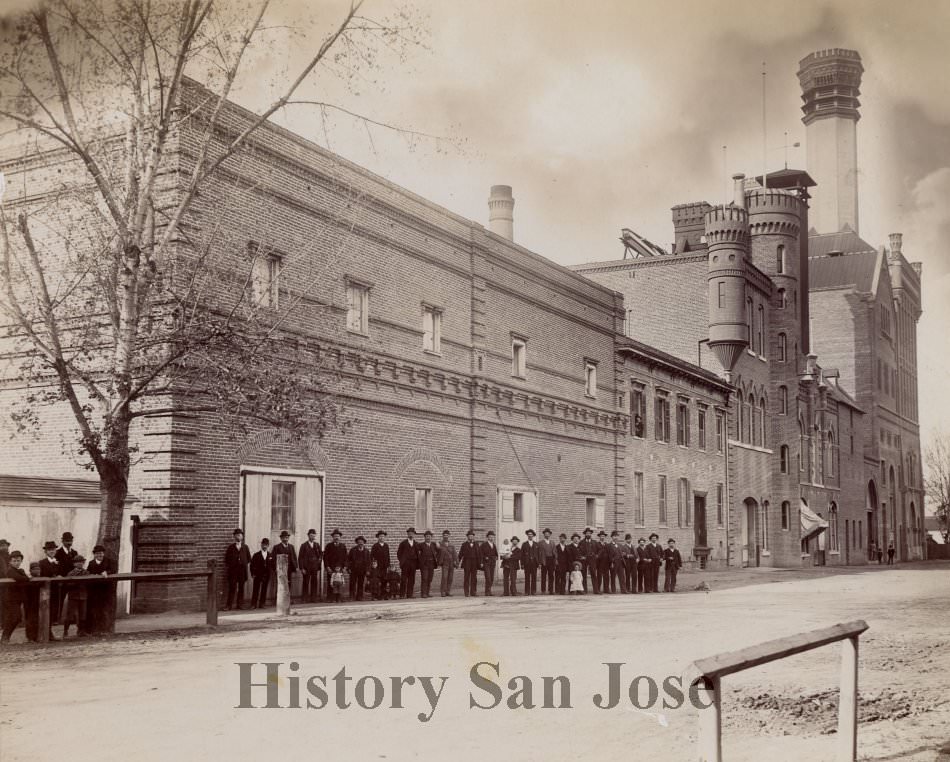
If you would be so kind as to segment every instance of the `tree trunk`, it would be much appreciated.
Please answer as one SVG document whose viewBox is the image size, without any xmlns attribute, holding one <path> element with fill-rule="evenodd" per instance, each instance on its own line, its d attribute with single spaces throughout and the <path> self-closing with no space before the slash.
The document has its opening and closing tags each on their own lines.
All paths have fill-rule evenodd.
<svg viewBox="0 0 950 762">
<path fill-rule="evenodd" d="M 107 443 L 104 457 L 100 461 L 97 468 L 100 479 L 100 516 L 98 536 L 98 543 L 104 546 L 108 557 L 118 562 L 124 508 L 128 492 L 129 459 L 129 428 L 131 419 L 127 408 L 121 408 L 116 414 L 108 428 Z"/>
</svg>

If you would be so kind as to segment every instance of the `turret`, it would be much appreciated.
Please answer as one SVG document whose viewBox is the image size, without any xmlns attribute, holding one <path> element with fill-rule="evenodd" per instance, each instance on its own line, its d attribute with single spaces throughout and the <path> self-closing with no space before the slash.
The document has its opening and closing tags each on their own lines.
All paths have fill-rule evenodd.
<svg viewBox="0 0 950 762">
<path fill-rule="evenodd" d="M 731 372 L 742 352 L 749 344 L 748 328 L 745 315 L 745 277 L 750 238 L 748 213 L 742 204 L 744 200 L 741 191 L 737 191 L 737 204 L 712 207 L 705 215 L 705 233 L 708 255 L 709 345 L 727 372 Z M 734 177 L 738 188 L 744 179 L 742 175 Z"/>
</svg>

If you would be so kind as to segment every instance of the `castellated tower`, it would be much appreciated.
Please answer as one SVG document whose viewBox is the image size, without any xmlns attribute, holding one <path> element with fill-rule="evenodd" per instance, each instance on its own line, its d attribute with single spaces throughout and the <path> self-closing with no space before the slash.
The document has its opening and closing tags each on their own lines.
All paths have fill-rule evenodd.
<svg viewBox="0 0 950 762">
<path fill-rule="evenodd" d="M 861 79 L 864 70 L 858 51 L 835 48 L 814 52 L 801 60 L 798 75 L 802 91 L 802 120 L 806 127 L 807 170 L 817 183 L 811 214 L 811 223 L 819 233 L 839 233 L 846 225 L 858 233 L 858 190 L 856 125 L 860 115 L 858 111 Z"/>
<path fill-rule="evenodd" d="M 750 338 L 745 313 L 745 270 L 750 237 L 748 212 L 742 205 L 730 204 L 712 207 L 705 215 L 705 233 L 708 250 L 708 294 L 709 326 L 708 343 L 727 372 L 731 374 L 743 350 L 748 347 Z"/>
</svg>

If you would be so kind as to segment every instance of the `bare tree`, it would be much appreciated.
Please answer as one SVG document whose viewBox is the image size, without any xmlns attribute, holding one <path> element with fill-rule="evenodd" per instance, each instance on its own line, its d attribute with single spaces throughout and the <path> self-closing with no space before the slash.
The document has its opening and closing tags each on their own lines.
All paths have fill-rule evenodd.
<svg viewBox="0 0 950 762">
<path fill-rule="evenodd" d="M 42 405 L 67 404 L 77 427 L 79 451 L 100 479 L 101 508 L 99 540 L 115 555 L 135 448 L 129 432 L 134 420 L 168 407 L 216 415 L 239 428 L 259 424 L 281 428 L 293 436 L 318 436 L 336 422 L 336 407 L 323 382 L 319 361 L 300 362 L 307 350 L 282 331 L 294 301 L 276 311 L 277 278 L 264 236 L 227 264 L 214 256 L 227 232 L 212 216 L 199 214 L 203 189 L 228 166 L 241 161 L 253 138 L 271 117 L 291 104 L 302 84 L 320 70 L 350 78 L 374 66 L 378 50 L 403 52 L 420 43 L 419 30 L 405 13 L 383 23 L 362 14 L 363 0 L 354 0 L 296 70 L 274 82 L 271 105 L 236 129 L 228 121 L 230 95 L 258 45 L 267 44 L 267 0 L 246 7 L 203 0 L 48 0 L 4 24 L 0 60 L 0 117 L 27 157 L 58 156 L 60 174 L 0 201 L 2 248 L 0 309 L 9 317 L 9 338 L 22 345 L 18 375 L 29 389 L 13 416 L 20 429 L 38 424 Z M 192 160 L 186 165 L 171 160 L 187 132 Z M 352 214 L 351 189 L 341 188 L 338 214 Z M 316 101 L 322 114 L 332 105 Z M 211 289 L 224 278 L 227 289 Z"/>
<path fill-rule="evenodd" d="M 942 431 L 936 434 L 931 442 L 926 448 L 924 456 L 924 485 L 927 496 L 934 506 L 940 529 L 944 537 L 944 542 L 950 544 L 950 434 Z"/>
</svg>

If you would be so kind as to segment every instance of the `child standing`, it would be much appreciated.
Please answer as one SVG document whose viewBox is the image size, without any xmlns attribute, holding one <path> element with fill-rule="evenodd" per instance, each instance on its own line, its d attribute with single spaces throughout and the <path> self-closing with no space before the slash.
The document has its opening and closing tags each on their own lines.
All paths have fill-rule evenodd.
<svg viewBox="0 0 950 762">
<path fill-rule="evenodd" d="M 77 629 L 77 635 L 82 636 L 86 635 L 85 625 L 86 617 L 87 587 L 82 584 L 77 583 L 67 586 L 67 601 L 64 621 L 63 638 L 66 639 L 71 624 L 75 624 Z M 85 559 L 81 554 L 72 558 L 73 567 L 66 576 L 70 577 L 87 575 L 84 567 Z"/>
<path fill-rule="evenodd" d="M 581 562 L 580 561 L 574 563 L 573 569 L 570 575 L 570 593 L 580 595 L 584 594 L 584 581 Z"/>
<path fill-rule="evenodd" d="M 344 575 L 341 567 L 335 566 L 331 576 L 331 594 L 334 602 L 340 602 L 344 581 Z"/>
</svg>

